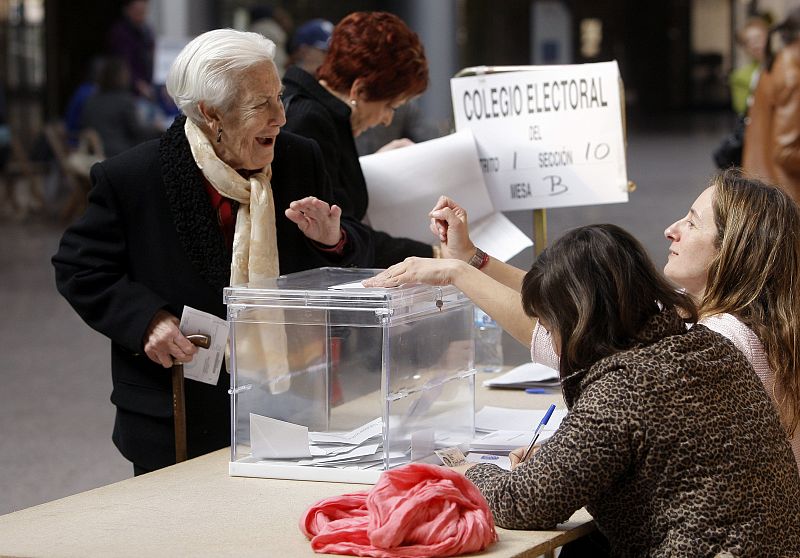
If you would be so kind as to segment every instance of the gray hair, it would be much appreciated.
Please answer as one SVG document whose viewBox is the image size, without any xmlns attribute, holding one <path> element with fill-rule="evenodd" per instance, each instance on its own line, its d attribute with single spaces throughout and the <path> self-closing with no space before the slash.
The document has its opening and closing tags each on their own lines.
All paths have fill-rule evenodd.
<svg viewBox="0 0 800 558">
<path fill-rule="evenodd" d="M 186 45 L 178 55 L 170 68 L 166 81 L 166 87 L 175 104 L 185 115 L 196 123 L 200 123 L 202 118 L 197 105 L 202 102 L 224 111 L 229 108 L 235 98 L 237 90 L 237 76 L 242 70 L 265 61 L 273 61 L 275 53 L 275 44 L 261 34 L 230 29 L 217 29 L 199 35 Z"/>
</svg>

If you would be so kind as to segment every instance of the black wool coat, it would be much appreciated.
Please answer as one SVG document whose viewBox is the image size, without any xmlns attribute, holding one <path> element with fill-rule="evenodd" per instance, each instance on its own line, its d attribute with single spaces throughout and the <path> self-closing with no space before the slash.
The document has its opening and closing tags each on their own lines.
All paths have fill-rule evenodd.
<svg viewBox="0 0 800 558">
<path fill-rule="evenodd" d="M 362 171 L 350 121 L 350 108 L 322 87 L 313 76 L 295 66 L 290 66 L 283 78 L 287 122 L 285 129 L 316 141 L 320 145 L 328 172 L 331 176 L 335 202 L 342 208 L 344 214 L 362 221 L 366 215 L 369 200 L 365 179 Z M 375 247 L 374 267 L 385 268 L 401 261 L 410 256 L 433 257 L 432 245 L 406 238 L 394 237 L 384 232 L 370 229 Z M 371 224 L 380 228 L 380 222 Z"/>
<path fill-rule="evenodd" d="M 88 207 L 84 215 L 66 230 L 53 260 L 58 290 L 90 326 L 110 338 L 113 386 L 111 399 L 117 408 L 113 440 L 124 456 L 138 466 L 153 470 L 175 462 L 170 373 L 143 353 L 143 337 L 154 314 L 162 308 L 179 317 L 185 305 L 225 318 L 222 289 L 229 285 L 231 257 L 183 130 L 185 118 L 181 116 L 159 140 L 152 140 L 94 166 Z M 332 195 L 319 148 L 312 140 L 281 132 L 276 141 L 272 180 L 281 274 L 327 266 L 365 266 L 372 258 L 371 236 L 360 223 L 346 217 L 341 221 L 349 240 L 341 257 L 319 251 L 283 213 L 291 201 L 311 195 L 330 202 Z M 187 437 L 190 458 L 230 444 L 230 377 L 223 368 L 216 386 L 193 381 L 186 381 Z"/>
</svg>

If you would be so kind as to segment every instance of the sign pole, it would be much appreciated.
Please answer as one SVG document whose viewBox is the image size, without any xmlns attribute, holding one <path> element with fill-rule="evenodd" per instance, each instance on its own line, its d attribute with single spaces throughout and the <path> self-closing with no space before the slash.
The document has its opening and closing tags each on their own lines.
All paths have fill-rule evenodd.
<svg viewBox="0 0 800 558">
<path fill-rule="evenodd" d="M 533 226 L 534 258 L 538 257 L 543 252 L 547 245 L 547 226 L 546 209 L 533 209 Z"/>
</svg>

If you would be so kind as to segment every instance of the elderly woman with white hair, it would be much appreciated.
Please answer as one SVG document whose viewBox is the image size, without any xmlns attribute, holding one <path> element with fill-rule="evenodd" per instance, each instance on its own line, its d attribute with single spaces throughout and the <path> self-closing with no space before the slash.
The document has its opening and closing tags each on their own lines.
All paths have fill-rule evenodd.
<svg viewBox="0 0 800 558">
<path fill-rule="evenodd" d="M 53 261 L 58 289 L 88 324 L 111 339 L 113 392 L 111 398 L 117 409 L 113 441 L 139 474 L 175 463 L 170 374 L 166 371 L 176 362 L 189 362 L 197 349 L 179 330 L 179 317 L 187 306 L 225 318 L 222 289 L 229 284 L 255 283 L 279 275 L 324 266 L 363 265 L 372 258 L 369 237 L 360 223 L 341 217 L 340 207 L 330 204 L 331 190 L 318 145 L 311 140 L 280 132 L 286 121 L 281 98 L 281 83 L 273 60 L 275 45 L 259 34 L 223 29 L 203 33 L 188 44 L 175 60 L 167 79 L 167 90 L 183 113 L 160 139 L 149 141 L 94 166 L 87 212 L 65 232 Z M 229 377 L 223 366 L 216 385 L 190 381 L 185 385 L 189 458 L 230 444 Z"/>
</svg>

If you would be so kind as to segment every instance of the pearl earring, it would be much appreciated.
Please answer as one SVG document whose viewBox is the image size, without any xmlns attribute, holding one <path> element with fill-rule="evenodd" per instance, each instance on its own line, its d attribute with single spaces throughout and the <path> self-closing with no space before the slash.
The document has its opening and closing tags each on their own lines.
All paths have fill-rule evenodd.
<svg viewBox="0 0 800 558">
<path fill-rule="evenodd" d="M 219 143 L 221 143 L 222 137 L 222 130 L 221 126 L 218 130 L 216 138 L 216 142 Z"/>
<path fill-rule="evenodd" d="M 350 99 L 350 104 L 355 107 L 356 105 L 357 107 L 357 100 L 355 99 Z"/>
</svg>

